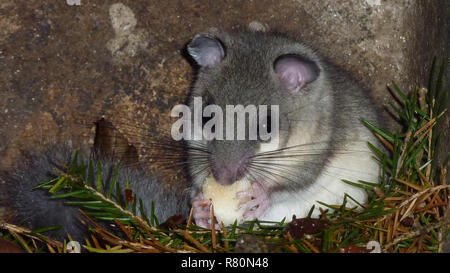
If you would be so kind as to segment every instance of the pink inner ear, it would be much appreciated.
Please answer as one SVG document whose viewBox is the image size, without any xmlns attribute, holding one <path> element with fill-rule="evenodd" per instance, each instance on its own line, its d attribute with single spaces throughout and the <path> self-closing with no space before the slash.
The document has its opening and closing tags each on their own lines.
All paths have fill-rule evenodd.
<svg viewBox="0 0 450 273">
<path fill-rule="evenodd" d="M 286 56 L 277 61 L 275 65 L 275 71 L 283 85 L 292 93 L 297 93 L 309 82 L 315 79 L 314 73 L 308 66 L 308 64 L 306 64 L 298 58 L 290 56 Z"/>
</svg>

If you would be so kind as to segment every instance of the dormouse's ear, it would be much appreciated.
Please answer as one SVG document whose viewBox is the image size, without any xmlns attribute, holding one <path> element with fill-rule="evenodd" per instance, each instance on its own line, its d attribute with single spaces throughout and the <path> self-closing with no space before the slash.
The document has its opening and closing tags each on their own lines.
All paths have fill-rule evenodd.
<svg viewBox="0 0 450 273">
<path fill-rule="evenodd" d="M 274 69 L 278 77 L 285 88 L 294 94 L 299 93 L 305 85 L 316 80 L 320 73 L 320 70 L 316 63 L 305 58 L 299 55 L 293 54 L 287 54 L 279 57 L 275 60 L 274 65 Z"/>
<path fill-rule="evenodd" d="M 221 62 L 225 55 L 225 51 L 222 43 L 218 39 L 207 34 L 197 34 L 193 39 L 187 46 L 187 50 L 190 55 L 200 66 L 205 67 L 212 67 L 216 65 Z"/>
</svg>

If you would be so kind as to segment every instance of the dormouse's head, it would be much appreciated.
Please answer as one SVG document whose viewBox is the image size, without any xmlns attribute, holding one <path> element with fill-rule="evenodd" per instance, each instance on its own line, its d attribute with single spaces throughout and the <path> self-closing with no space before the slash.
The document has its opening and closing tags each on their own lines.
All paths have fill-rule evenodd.
<svg viewBox="0 0 450 273">
<path fill-rule="evenodd" d="M 187 46 L 187 52 L 199 66 L 198 73 L 190 99 L 190 105 L 192 113 L 196 111 L 195 107 L 202 106 L 202 115 L 194 115 L 193 122 L 204 129 L 197 140 L 188 141 L 190 171 L 195 184 L 199 185 L 210 173 L 221 185 L 229 185 L 241 179 L 271 179 L 265 176 L 263 169 L 272 167 L 270 153 L 282 149 L 290 142 L 290 138 L 299 136 L 291 131 L 292 124 L 300 117 L 296 112 L 301 111 L 302 105 L 306 105 L 320 97 L 322 81 L 322 68 L 318 57 L 309 49 L 300 43 L 287 38 L 271 34 L 255 32 L 232 33 L 220 33 L 197 34 Z M 238 110 L 244 110 L 244 120 L 239 120 Z M 213 108 L 205 108 L 209 105 L 220 107 L 222 114 Z M 252 137 L 255 130 L 258 137 Z M 305 113 L 305 119 L 310 114 Z M 234 135 L 234 140 L 228 137 Z M 271 141 L 276 137 L 278 141 Z"/>
</svg>

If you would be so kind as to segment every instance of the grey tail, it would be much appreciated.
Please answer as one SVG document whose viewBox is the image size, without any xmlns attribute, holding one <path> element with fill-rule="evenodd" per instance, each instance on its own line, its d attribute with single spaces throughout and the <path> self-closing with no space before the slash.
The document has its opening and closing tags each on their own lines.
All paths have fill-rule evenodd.
<svg viewBox="0 0 450 273">
<path fill-rule="evenodd" d="M 46 235 L 58 240 L 67 239 L 69 233 L 74 240 L 84 242 L 89 230 L 77 219 L 80 215 L 79 207 L 65 204 L 65 200 L 51 198 L 51 194 L 46 190 L 34 188 L 41 183 L 57 177 L 57 170 L 64 170 L 63 165 L 70 163 L 73 153 L 71 147 L 64 146 L 56 147 L 34 154 L 27 154 L 19 166 L 0 173 L 0 210 L 6 210 L 11 217 L 6 220 L 11 223 L 29 228 L 33 230 L 54 226 L 62 226 L 57 230 L 49 231 Z M 129 182 L 129 187 L 143 202 L 143 209 L 147 216 L 151 216 L 152 200 L 154 204 L 154 214 L 160 223 L 175 215 L 187 216 L 189 212 L 188 197 L 185 191 L 173 192 L 165 188 L 160 177 L 155 173 L 150 173 L 134 168 L 124 167 L 119 169 L 116 179 L 121 189 L 125 189 L 125 184 Z M 102 178 L 106 185 L 110 185 L 116 164 L 109 160 L 104 159 L 100 161 L 102 168 Z M 123 191 L 120 195 L 125 199 Z M 89 158 L 85 153 L 83 158 Z M 0 221 L 4 220 L 0 214 Z"/>
</svg>

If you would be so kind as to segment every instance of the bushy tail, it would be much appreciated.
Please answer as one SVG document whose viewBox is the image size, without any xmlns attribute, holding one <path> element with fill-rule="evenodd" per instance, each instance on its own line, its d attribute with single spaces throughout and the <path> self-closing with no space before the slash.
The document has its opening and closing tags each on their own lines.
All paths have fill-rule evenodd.
<svg viewBox="0 0 450 273">
<path fill-rule="evenodd" d="M 64 164 L 69 164 L 74 152 L 67 146 L 55 147 L 46 151 L 26 156 L 19 166 L 4 172 L 0 173 L 0 208 L 6 209 L 10 217 L 6 219 L 0 215 L 0 220 L 27 227 L 33 230 L 51 226 L 62 226 L 62 228 L 46 234 L 56 239 L 63 240 L 69 234 L 74 240 L 83 241 L 87 234 L 87 228 L 77 219 L 80 215 L 78 207 L 65 204 L 65 200 L 59 199 L 53 199 L 48 191 L 34 188 L 43 182 L 58 177 L 57 170 L 65 170 Z M 171 216 L 179 214 L 187 216 L 189 211 L 188 194 L 182 190 L 176 192 L 166 189 L 157 174 L 149 174 L 139 169 L 122 167 L 118 170 L 116 180 L 122 190 L 129 182 L 129 188 L 143 200 L 143 208 L 146 214 L 149 215 L 154 201 L 154 214 L 161 223 Z M 102 178 L 106 185 L 110 184 L 116 164 L 108 160 L 100 160 L 102 167 Z"/>
</svg>

